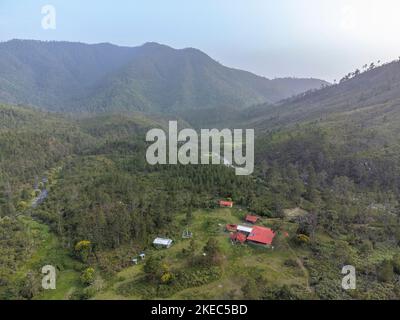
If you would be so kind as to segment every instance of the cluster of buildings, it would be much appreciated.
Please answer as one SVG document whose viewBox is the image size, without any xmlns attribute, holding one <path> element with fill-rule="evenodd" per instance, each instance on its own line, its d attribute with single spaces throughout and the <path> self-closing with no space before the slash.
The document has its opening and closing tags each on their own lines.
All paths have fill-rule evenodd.
<svg viewBox="0 0 400 320">
<path fill-rule="evenodd" d="M 242 244 L 246 242 L 268 247 L 272 247 L 272 243 L 274 238 L 276 234 L 269 228 L 255 225 L 259 219 L 256 215 L 247 214 L 244 221 L 252 225 L 244 225 L 226 224 L 226 231 L 230 232 L 230 238 L 233 243 L 240 243 Z M 233 202 L 229 201 L 219 200 L 219 207 L 233 208 Z"/>
<path fill-rule="evenodd" d="M 227 224 L 226 229 L 230 234 L 230 238 L 233 243 L 238 243 L 242 244 L 246 242 L 255 244 L 267 247 L 272 247 L 272 243 L 275 236 L 276 235 L 272 229 L 266 227 L 253 225 L 243 225 Z M 253 215 L 247 215 L 245 219 L 248 223 L 254 224 L 258 221 L 258 217 Z"/>
<path fill-rule="evenodd" d="M 272 229 L 266 227 L 254 225 L 258 222 L 259 218 L 258 216 L 247 214 L 245 218 L 246 225 L 227 224 L 225 228 L 230 234 L 230 238 L 233 243 L 240 243 L 242 244 L 246 242 L 268 247 L 272 247 L 272 243 L 275 236 L 276 235 Z M 153 246 L 157 248 L 170 248 L 174 240 L 168 238 L 156 237 L 153 242 Z M 233 208 L 233 202 L 231 201 L 219 200 L 219 207 L 229 208 Z M 182 235 L 182 238 L 190 238 L 193 236 L 192 233 L 187 230 L 185 230 Z"/>
</svg>

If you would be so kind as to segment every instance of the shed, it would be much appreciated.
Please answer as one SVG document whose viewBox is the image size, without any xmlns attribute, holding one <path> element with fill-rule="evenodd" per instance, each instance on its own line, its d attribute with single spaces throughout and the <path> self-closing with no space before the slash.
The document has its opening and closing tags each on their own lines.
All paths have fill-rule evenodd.
<svg viewBox="0 0 400 320">
<path fill-rule="evenodd" d="M 246 235 L 245 235 L 242 233 L 236 232 L 238 233 L 232 233 L 230 237 L 233 243 L 234 242 L 238 242 L 242 244 L 246 241 Z"/>
<path fill-rule="evenodd" d="M 245 218 L 246 222 L 248 222 L 254 224 L 258 221 L 258 217 L 254 215 L 248 214 L 248 216 L 247 214 Z"/>
<path fill-rule="evenodd" d="M 172 244 L 173 240 L 166 238 L 161 238 L 157 237 L 153 242 L 153 246 L 154 245 L 157 247 L 162 247 L 169 248 Z"/>
<path fill-rule="evenodd" d="M 224 201 L 223 200 L 219 201 L 220 208 L 221 207 L 227 207 L 232 208 L 233 206 L 233 202 L 231 201 Z"/>
<path fill-rule="evenodd" d="M 235 224 L 227 224 L 226 227 L 225 227 L 228 232 L 236 232 L 237 230 L 237 225 Z"/>
</svg>

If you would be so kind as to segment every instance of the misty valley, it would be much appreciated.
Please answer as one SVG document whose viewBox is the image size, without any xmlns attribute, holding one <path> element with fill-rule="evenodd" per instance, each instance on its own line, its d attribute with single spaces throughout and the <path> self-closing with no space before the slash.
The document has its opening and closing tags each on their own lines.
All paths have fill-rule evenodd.
<svg viewBox="0 0 400 320">
<path fill-rule="evenodd" d="M 137 47 L 50 41 L 13 40 L 0 43 L 0 299 L 55 300 L 196 299 L 255 300 L 400 299 L 400 60 L 379 64 L 351 73 L 335 84 L 311 78 L 279 78 L 271 80 L 251 73 L 226 67 L 196 48 L 178 49 L 151 42 Z M 201 129 L 216 129 L 202 143 Z M 247 174 L 238 174 L 234 163 L 248 167 Z M 44 276 L 50 285 L 42 286 Z M 235 140 L 240 128 L 241 139 Z M 254 138 L 247 129 L 254 129 Z"/>
</svg>

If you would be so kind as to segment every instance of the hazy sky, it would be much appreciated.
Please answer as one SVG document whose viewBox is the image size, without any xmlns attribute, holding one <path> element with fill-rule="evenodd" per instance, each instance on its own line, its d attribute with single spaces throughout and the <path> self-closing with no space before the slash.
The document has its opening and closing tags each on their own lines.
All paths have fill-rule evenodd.
<svg viewBox="0 0 400 320">
<path fill-rule="evenodd" d="M 400 0 L 140 0 L 114 0 L 110 1 L 92 0 L 79 1 L 75 0 L 0 0 L 0 41 L 16 38 L 28 39 L 80 41 L 89 43 L 106 42 L 122 45 L 136 46 L 149 41 L 155 41 L 178 48 L 193 47 L 199 48 L 225 65 L 245 69 L 271 78 L 284 76 L 317 77 L 329 80 L 338 79 L 346 73 L 369 62 L 378 60 L 387 61 L 400 57 Z M 42 16 L 41 11 L 43 5 L 53 5 L 56 10 L 56 30 L 44 30 L 41 25 Z"/>
</svg>

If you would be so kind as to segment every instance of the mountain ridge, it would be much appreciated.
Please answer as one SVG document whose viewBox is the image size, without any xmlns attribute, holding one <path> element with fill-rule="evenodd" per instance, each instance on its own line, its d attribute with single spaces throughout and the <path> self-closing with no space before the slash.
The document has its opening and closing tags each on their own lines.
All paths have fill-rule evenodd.
<svg viewBox="0 0 400 320">
<path fill-rule="evenodd" d="M 52 111 L 75 112 L 132 111 L 157 112 L 173 112 L 190 109 L 229 107 L 244 108 L 254 104 L 266 102 L 275 102 L 301 92 L 321 86 L 327 82 L 316 79 L 269 79 L 241 70 L 227 67 L 214 60 L 201 50 L 193 48 L 175 49 L 171 47 L 153 42 L 149 42 L 137 47 L 118 46 L 109 43 L 87 44 L 81 42 L 21 40 L 12 40 L 0 44 L 0 101 L 4 103 L 36 106 Z"/>
<path fill-rule="evenodd" d="M 326 122 L 338 117 L 343 117 L 343 121 L 350 121 L 361 122 L 354 117 L 363 117 L 364 120 L 373 114 L 383 117 L 388 111 L 392 115 L 387 119 L 389 124 L 395 120 L 394 114 L 400 104 L 400 61 L 396 60 L 391 62 L 353 76 L 353 77 L 338 84 L 328 86 L 318 90 L 313 90 L 285 100 L 273 105 L 269 104 L 262 104 L 250 109 L 258 109 L 253 117 L 248 117 L 246 121 L 257 127 L 268 129 L 291 126 L 298 123 L 315 122 Z"/>
</svg>

